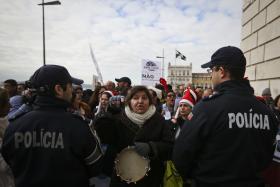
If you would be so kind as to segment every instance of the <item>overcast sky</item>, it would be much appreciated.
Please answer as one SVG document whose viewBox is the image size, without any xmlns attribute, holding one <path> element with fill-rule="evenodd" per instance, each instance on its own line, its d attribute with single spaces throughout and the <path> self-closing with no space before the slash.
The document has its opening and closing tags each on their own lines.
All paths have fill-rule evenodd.
<svg viewBox="0 0 280 187">
<path fill-rule="evenodd" d="M 141 59 L 160 60 L 155 57 L 161 55 L 164 48 L 166 75 L 168 62 L 175 63 L 175 48 L 187 57 L 187 61 L 181 61 L 177 59 L 176 65 L 193 63 L 193 72 L 205 72 L 199 66 L 208 61 L 215 50 L 223 46 L 229 45 L 240 46 L 242 0 L 61 0 L 62 6 L 45 6 L 46 55 L 46 64 L 56 64 L 65 66 L 73 76 L 83 79 L 87 83 L 91 83 L 92 76 L 96 71 L 90 55 L 89 44 L 91 44 L 102 74 L 104 81 L 125 76 L 132 78 L 133 84 L 141 84 Z M 11 78 L 21 81 L 26 80 L 43 64 L 42 45 L 42 8 L 38 4 L 41 0 L 0 0 L 0 81 Z"/>
</svg>

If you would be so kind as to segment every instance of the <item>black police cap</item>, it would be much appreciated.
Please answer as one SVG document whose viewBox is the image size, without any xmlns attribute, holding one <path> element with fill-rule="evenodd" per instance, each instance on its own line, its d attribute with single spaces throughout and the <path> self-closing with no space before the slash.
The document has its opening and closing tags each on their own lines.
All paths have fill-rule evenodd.
<svg viewBox="0 0 280 187">
<path fill-rule="evenodd" d="M 83 80 L 71 77 L 71 76 L 65 67 L 57 65 L 46 65 L 41 67 L 37 70 L 35 72 L 30 78 L 30 82 L 33 87 L 37 88 L 46 86 L 50 85 L 61 84 L 73 83 L 74 84 L 79 85 L 83 83 Z"/>
<path fill-rule="evenodd" d="M 243 53 L 239 48 L 232 46 L 228 46 L 218 49 L 211 57 L 211 61 L 200 66 L 203 68 L 207 68 L 219 65 L 227 65 L 233 67 L 240 68 L 244 68 L 246 65 L 246 59 Z"/>
</svg>

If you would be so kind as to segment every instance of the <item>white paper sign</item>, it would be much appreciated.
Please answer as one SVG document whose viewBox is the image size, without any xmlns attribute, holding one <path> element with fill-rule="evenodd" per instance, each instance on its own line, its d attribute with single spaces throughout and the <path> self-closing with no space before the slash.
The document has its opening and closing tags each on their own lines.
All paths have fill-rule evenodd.
<svg viewBox="0 0 280 187">
<path fill-rule="evenodd" d="M 142 79 L 142 85 L 153 86 L 155 86 L 156 83 L 159 83 L 159 80 L 161 76 L 162 71 L 161 66 L 161 62 L 154 61 L 150 60 L 142 60 L 142 75 L 141 81 Z"/>
</svg>

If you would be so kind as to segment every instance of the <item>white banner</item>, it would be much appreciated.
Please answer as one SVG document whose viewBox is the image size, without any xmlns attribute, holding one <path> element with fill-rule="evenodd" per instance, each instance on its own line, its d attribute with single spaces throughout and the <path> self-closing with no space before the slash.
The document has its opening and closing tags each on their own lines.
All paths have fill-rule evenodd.
<svg viewBox="0 0 280 187">
<path fill-rule="evenodd" d="M 143 61 L 142 59 L 142 79 L 141 77 L 142 83 L 140 84 L 150 86 L 155 86 L 156 83 L 159 83 L 159 80 L 161 76 L 162 71 L 161 66 L 161 62 L 160 62 L 149 60 L 144 59 Z"/>
</svg>

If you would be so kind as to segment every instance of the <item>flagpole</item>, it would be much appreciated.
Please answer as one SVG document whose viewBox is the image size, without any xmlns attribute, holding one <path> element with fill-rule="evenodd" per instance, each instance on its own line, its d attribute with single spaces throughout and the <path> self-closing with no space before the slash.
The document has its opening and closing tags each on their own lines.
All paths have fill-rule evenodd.
<svg viewBox="0 0 280 187">
<path fill-rule="evenodd" d="M 94 63 L 98 76 L 101 83 L 104 84 L 103 81 L 102 75 L 98 65 L 97 61 L 95 57 L 92 49 L 91 44 L 89 44 L 90 52 L 92 59 L 93 63 Z"/>
<path fill-rule="evenodd" d="M 161 66 L 162 70 L 162 76 L 164 79 L 164 57 L 165 59 L 164 54 L 164 47 L 162 51 L 162 56 L 156 56 L 156 58 L 161 58 L 162 60 L 162 68 Z"/>
<path fill-rule="evenodd" d="M 164 49 L 163 47 L 162 54 L 162 58 L 163 56 L 162 61 L 162 74 L 163 78 L 165 78 L 164 75 L 164 57 L 165 59 L 164 54 Z"/>
<path fill-rule="evenodd" d="M 175 47 L 175 63 L 174 67 L 175 71 L 175 78 L 174 76 L 175 82 L 175 89 L 177 86 L 177 76 L 176 73 L 177 75 L 177 71 L 176 64 L 177 58 L 176 53 L 177 55 L 177 50 Z"/>
</svg>

